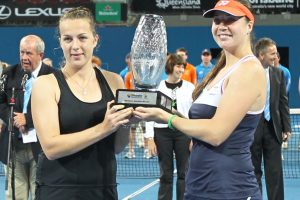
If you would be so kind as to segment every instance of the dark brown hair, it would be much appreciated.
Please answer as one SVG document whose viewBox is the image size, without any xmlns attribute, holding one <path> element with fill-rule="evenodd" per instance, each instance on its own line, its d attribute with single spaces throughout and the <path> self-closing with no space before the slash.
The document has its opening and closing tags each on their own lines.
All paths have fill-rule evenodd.
<svg viewBox="0 0 300 200">
<path fill-rule="evenodd" d="M 70 9 L 68 12 L 67 12 L 62 15 L 59 20 L 58 31 L 58 35 L 60 38 L 60 28 L 59 28 L 62 21 L 69 19 L 87 19 L 89 22 L 91 30 L 92 31 L 94 36 L 96 36 L 96 26 L 93 14 L 92 13 L 89 9 L 81 6 Z"/>
<path fill-rule="evenodd" d="M 224 50 L 222 50 L 217 60 L 218 60 L 216 64 L 213 68 L 207 75 L 203 80 L 201 83 L 197 84 L 197 85 L 192 95 L 194 101 L 195 100 L 196 100 L 203 90 L 217 75 L 221 69 L 225 67 L 226 61 Z M 246 6 L 249 10 L 253 13 L 251 9 L 251 4 L 246 0 L 236 0 Z M 250 35 L 251 47 L 253 50 L 253 46 L 252 45 L 254 40 L 254 36 L 251 32 Z M 249 20 L 248 18 L 245 19 Z"/>
<path fill-rule="evenodd" d="M 177 65 L 184 65 L 185 68 L 186 65 L 184 61 L 183 62 L 182 56 L 175 54 L 169 54 L 166 64 L 165 69 L 166 74 L 172 74 L 174 69 L 174 66 Z"/>
</svg>

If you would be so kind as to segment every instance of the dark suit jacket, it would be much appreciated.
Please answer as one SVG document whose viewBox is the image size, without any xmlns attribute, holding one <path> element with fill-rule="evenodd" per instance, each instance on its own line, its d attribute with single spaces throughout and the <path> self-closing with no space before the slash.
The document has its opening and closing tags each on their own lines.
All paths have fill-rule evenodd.
<svg viewBox="0 0 300 200">
<path fill-rule="evenodd" d="M 286 88 L 284 75 L 282 71 L 278 68 L 274 67 L 270 67 L 269 69 L 270 85 L 270 113 L 277 140 L 281 145 L 282 141 L 282 132 L 291 132 L 290 117 L 288 102 L 288 98 L 286 92 Z"/>
<path fill-rule="evenodd" d="M 12 88 L 15 88 L 15 104 L 13 107 L 14 112 L 23 113 L 23 107 L 24 93 L 23 88 L 21 85 L 22 79 L 25 73 L 20 64 L 16 64 L 18 65 L 11 66 L 5 69 L 2 73 L 7 75 L 7 80 L 5 86 L 5 92 L 0 92 L 0 103 L 1 105 L 0 116 L 5 122 L 8 126 L 9 119 L 10 108 L 9 104 L 12 93 Z M 8 127 L 7 127 L 1 135 L 0 140 L 0 160 L 5 164 L 7 163 L 8 143 L 9 135 L 8 131 Z M 27 109 L 27 114 L 25 114 L 26 122 L 26 128 L 34 128 L 31 113 L 31 106 L 29 101 Z M 49 66 L 42 64 L 41 68 L 39 72 L 38 76 L 44 75 L 52 73 L 55 69 Z M 35 143 L 31 143 L 33 154 L 35 159 L 37 160 L 38 155 L 41 149 L 39 142 Z M 18 128 L 14 127 L 13 131 L 16 139 L 19 134 Z"/>
</svg>

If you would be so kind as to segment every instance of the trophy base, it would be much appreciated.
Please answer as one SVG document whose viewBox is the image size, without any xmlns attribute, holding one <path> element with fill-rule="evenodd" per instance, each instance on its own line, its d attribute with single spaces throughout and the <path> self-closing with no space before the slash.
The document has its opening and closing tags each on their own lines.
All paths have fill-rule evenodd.
<svg viewBox="0 0 300 200">
<path fill-rule="evenodd" d="M 172 99 L 166 95 L 159 91 L 140 90 L 136 90 L 118 89 L 116 92 L 116 104 L 121 104 L 126 106 L 124 107 L 131 107 L 135 108 L 140 106 L 143 107 L 158 107 L 163 109 L 169 112 L 172 112 Z"/>
</svg>

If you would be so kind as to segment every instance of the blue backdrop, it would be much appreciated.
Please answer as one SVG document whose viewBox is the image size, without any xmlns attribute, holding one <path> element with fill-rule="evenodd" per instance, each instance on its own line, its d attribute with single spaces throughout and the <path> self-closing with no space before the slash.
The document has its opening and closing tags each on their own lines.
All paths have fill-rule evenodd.
<svg viewBox="0 0 300 200">
<path fill-rule="evenodd" d="M 35 28 L 29 27 L 0 27 L 0 60 L 7 62 L 10 64 L 14 64 L 19 62 L 19 42 L 22 37 L 28 34 L 36 34 L 42 37 L 45 41 L 46 47 L 45 57 L 49 57 L 53 59 L 55 66 L 58 66 L 62 58 L 62 52 L 59 46 L 55 27 L 39 27 Z M 288 58 L 284 57 L 281 59 L 288 61 L 290 71 L 292 75 L 292 83 L 289 98 L 290 106 L 291 108 L 300 107 L 300 104 L 298 90 L 298 80 L 300 72 L 299 68 L 300 64 L 300 40 L 298 39 L 300 31 L 300 26 L 257 26 L 255 29 L 256 38 L 265 37 L 269 37 L 273 39 L 277 42 L 278 47 L 288 47 Z M 124 57 L 130 50 L 131 45 L 135 30 L 135 27 L 101 27 L 97 29 L 100 38 L 100 42 L 95 54 L 101 58 L 103 63 L 103 68 L 111 71 L 118 72 L 125 67 Z M 179 47 L 185 47 L 189 52 L 189 62 L 195 65 L 200 64 L 200 55 L 203 48 L 218 48 L 212 37 L 209 25 L 199 27 L 167 27 L 168 49 L 169 52 L 173 52 Z"/>
</svg>

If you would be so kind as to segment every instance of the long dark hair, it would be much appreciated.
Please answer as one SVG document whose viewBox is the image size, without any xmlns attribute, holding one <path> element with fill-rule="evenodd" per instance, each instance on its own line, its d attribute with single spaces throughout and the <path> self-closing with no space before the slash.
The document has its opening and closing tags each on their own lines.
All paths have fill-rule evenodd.
<svg viewBox="0 0 300 200">
<path fill-rule="evenodd" d="M 226 63 L 226 57 L 224 51 L 225 50 L 222 50 L 217 60 L 218 60 L 216 64 L 213 68 L 207 75 L 199 85 L 198 83 L 193 92 L 192 97 L 194 101 L 197 99 L 202 92 L 205 87 L 216 77 L 220 70 L 224 68 Z M 236 0 L 241 3 L 245 6 L 253 13 L 251 9 L 251 5 L 248 0 Z M 252 51 L 253 49 L 253 47 L 254 35 L 251 31 L 250 35 L 251 45 Z"/>
</svg>

